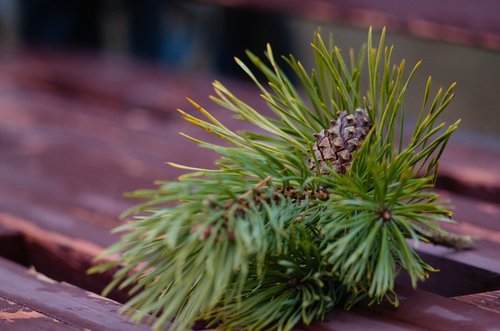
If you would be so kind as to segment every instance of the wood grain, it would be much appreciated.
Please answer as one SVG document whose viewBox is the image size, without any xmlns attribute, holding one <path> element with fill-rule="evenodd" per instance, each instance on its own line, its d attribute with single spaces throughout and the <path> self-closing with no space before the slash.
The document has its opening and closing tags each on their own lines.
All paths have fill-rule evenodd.
<svg viewBox="0 0 500 331">
<path fill-rule="evenodd" d="M 16 307 L 11 309 L 10 305 L 2 307 L 0 316 L 3 323 L 18 319 L 25 320 L 29 318 L 42 319 L 38 321 L 33 321 L 37 326 L 39 322 L 43 327 L 46 323 L 61 322 L 77 329 L 106 330 L 114 330 L 118 331 L 127 330 L 147 330 L 149 327 L 132 324 L 116 313 L 121 306 L 113 301 L 64 283 L 59 283 L 35 272 L 26 269 L 12 262 L 0 258 L 0 298 L 15 303 Z M 11 311 L 16 309 L 17 315 L 10 315 Z"/>
<path fill-rule="evenodd" d="M 483 310 L 457 301 L 423 291 L 415 291 L 406 287 L 401 287 L 396 290 L 400 295 L 400 305 L 397 309 L 387 305 L 377 305 L 370 307 L 361 305 L 357 306 L 350 311 L 337 310 L 330 313 L 324 322 L 314 324 L 307 330 L 316 331 L 339 331 L 386 330 L 393 331 L 413 330 L 417 331 L 429 330 L 438 331 L 461 330 L 500 330 L 500 315 L 492 312 Z"/>
<path fill-rule="evenodd" d="M 23 331 L 31 331 L 33 330 L 48 331 L 81 330 L 67 323 L 63 322 L 44 313 L 36 311 L 24 305 L 0 297 L 0 330 Z"/>
<path fill-rule="evenodd" d="M 490 292 L 478 293 L 470 295 L 455 297 L 454 299 L 462 302 L 467 303 L 480 308 L 500 314 L 500 291 L 492 291 Z"/>
<path fill-rule="evenodd" d="M 124 140 L 144 159 L 149 158 L 148 169 L 155 163 L 161 165 L 166 161 L 184 162 L 198 166 L 212 166 L 215 156 L 205 150 L 197 150 L 196 156 L 183 152 L 192 145 L 178 135 L 179 131 L 212 141 L 217 141 L 206 133 L 185 123 L 175 110 L 181 108 L 190 112 L 195 112 L 184 98 L 188 96 L 206 105 L 211 89 L 211 78 L 204 76 L 183 75 L 172 70 L 141 64 L 125 59 L 107 56 L 78 55 L 56 52 L 35 52 L 6 55 L 0 62 L 0 86 L 4 91 L 0 106 L 4 117 L 15 123 L 26 137 L 25 144 L 17 147 L 39 154 L 43 152 L 41 143 L 35 144 L 27 138 L 37 136 L 40 129 L 51 130 L 51 134 L 43 133 L 45 140 L 80 138 L 82 134 L 86 139 L 85 149 L 92 153 L 89 157 L 99 161 L 103 152 L 113 155 L 120 155 L 118 170 L 133 173 L 138 177 L 147 176 L 147 172 L 123 145 Z M 438 186 L 460 194 L 496 203 L 500 203 L 500 154 L 487 150 L 450 143 L 441 161 Z M 265 111 L 257 91 L 253 86 L 224 78 L 236 95 Z M 238 130 L 250 128 L 243 122 L 233 120 L 229 112 L 222 111 L 217 107 L 210 106 L 215 115 L 231 128 Z M 0 138 L 4 136 L 5 143 L 18 141 L 10 124 L 10 130 L 0 130 Z M 163 178 L 171 178 L 181 172 L 163 167 Z M 52 159 L 52 164 L 64 164 L 60 158 Z M 80 169 L 77 165 L 86 163 L 71 163 L 75 169 Z M 119 150 L 109 151 L 110 146 Z M 54 157 L 48 154 L 45 158 Z M 60 151 L 52 148 L 55 153 Z"/>
</svg>

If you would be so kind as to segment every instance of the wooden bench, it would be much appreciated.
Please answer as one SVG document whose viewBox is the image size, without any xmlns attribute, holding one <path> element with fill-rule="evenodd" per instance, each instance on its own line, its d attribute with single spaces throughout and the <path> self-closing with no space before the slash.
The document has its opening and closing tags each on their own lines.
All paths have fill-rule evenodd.
<svg viewBox="0 0 500 331">
<path fill-rule="evenodd" d="M 123 198 L 123 192 L 152 186 L 155 179 L 175 179 L 182 171 L 164 165 L 165 161 L 210 167 L 216 156 L 193 145 L 178 134 L 179 130 L 200 138 L 207 134 L 183 122 L 175 111 L 176 107 L 191 110 L 184 98 L 189 96 L 206 105 L 211 81 L 206 77 L 193 77 L 165 69 L 144 66 L 119 58 L 32 52 L 14 54 L 0 58 L 0 257 L 0 312 L 0 328 L 12 330 L 47 329 L 142 330 L 147 326 L 134 326 L 115 314 L 120 305 L 84 291 L 100 292 L 110 279 L 110 274 L 88 276 L 85 272 L 93 263 L 93 256 L 118 238 L 108 230 L 120 223 L 116 215 L 136 202 Z M 398 310 L 385 305 L 374 307 L 359 306 L 350 311 L 334 310 L 323 323 L 314 323 L 309 330 L 499 330 L 500 322 L 500 155 L 484 150 L 472 150 L 452 143 L 444 156 L 440 172 L 439 192 L 455 204 L 458 223 L 450 226 L 451 230 L 471 234 L 479 239 L 474 250 L 459 252 L 426 244 L 419 248 L 425 259 L 442 270 L 416 290 L 409 289 L 404 277 L 398 280 L 401 305 Z M 237 81 L 228 83 L 243 98 L 258 103 L 256 89 Z M 246 125 L 231 119 L 223 111 L 215 110 L 215 114 L 234 127 L 243 129 Z M 115 291 L 109 297 L 120 302 L 127 300 L 126 292 Z M 4 259 L 16 261 L 18 266 Z"/>
<path fill-rule="evenodd" d="M 108 230 L 119 223 L 117 214 L 135 202 L 122 198 L 122 192 L 151 186 L 155 179 L 174 179 L 180 172 L 163 164 L 167 160 L 200 166 L 210 166 L 216 157 L 206 151 L 188 152 L 193 146 L 177 134 L 180 130 L 203 138 L 205 133 L 184 123 L 174 110 L 188 104 L 182 99 L 186 94 L 203 102 L 209 92 L 210 84 L 206 79 L 188 80 L 177 73 L 138 66 L 132 63 L 82 56 L 44 53 L 31 55 L 19 54 L 0 60 L 0 169 L 2 183 L 0 190 L 0 254 L 59 282 L 70 283 L 98 294 L 109 280 L 110 274 L 86 276 L 85 271 L 91 265 L 93 256 L 116 239 Z M 456 217 L 461 223 L 450 226 L 453 230 L 476 235 L 479 240 L 474 250 L 458 252 L 429 245 L 419 249 L 427 260 L 443 270 L 415 291 L 408 288 L 406 279 L 400 279 L 401 307 L 396 310 L 387 306 L 369 308 L 361 306 L 349 312 L 334 311 L 325 322 L 313 324 L 310 330 L 351 330 L 364 328 L 391 330 L 407 329 L 424 330 L 431 326 L 436 330 L 449 330 L 459 326 L 472 330 L 497 327 L 500 316 L 500 269 L 498 254 L 500 250 L 500 156 L 486 151 L 468 150 L 452 144 L 447 151 L 441 169 L 440 192 L 457 205 Z M 55 329 L 55 325 L 86 327 L 86 315 L 75 314 L 75 320 L 66 318 L 65 292 L 45 293 L 41 291 L 23 291 L 23 284 L 41 281 L 29 271 L 0 259 L 0 304 L 3 324 L 15 329 L 24 330 L 34 326 Z M 115 314 L 117 304 L 113 303 L 113 309 L 100 311 L 109 316 L 109 323 L 98 328 L 118 330 L 134 329 Z M 123 302 L 127 297 L 126 293 L 115 291 L 110 298 Z M 236 88 L 249 97 L 252 93 L 243 83 L 236 83 Z M 97 297 L 81 294 L 81 306 Z M 243 128 L 242 123 L 227 119 L 233 126 Z M 150 91 L 146 98 L 136 90 Z M 88 293 L 72 287 L 77 293 Z M 224 116 L 219 110 L 215 115 Z"/>
</svg>

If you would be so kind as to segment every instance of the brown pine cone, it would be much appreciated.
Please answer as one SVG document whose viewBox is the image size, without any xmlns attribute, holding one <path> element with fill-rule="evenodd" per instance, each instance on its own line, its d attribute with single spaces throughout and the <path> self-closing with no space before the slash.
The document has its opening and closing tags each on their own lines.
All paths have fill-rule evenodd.
<svg viewBox="0 0 500 331">
<path fill-rule="evenodd" d="M 336 121 L 331 120 L 331 127 L 313 135 L 318 139 L 313 147 L 314 153 L 319 164 L 319 171 L 323 174 L 329 175 L 330 171 L 328 167 L 333 168 L 338 174 L 345 174 L 352 160 L 353 153 L 357 151 L 370 129 L 371 125 L 369 116 L 366 110 L 358 108 L 353 114 L 347 114 L 347 112 L 340 112 Z M 314 159 L 309 159 L 310 169 L 318 173 Z"/>
</svg>

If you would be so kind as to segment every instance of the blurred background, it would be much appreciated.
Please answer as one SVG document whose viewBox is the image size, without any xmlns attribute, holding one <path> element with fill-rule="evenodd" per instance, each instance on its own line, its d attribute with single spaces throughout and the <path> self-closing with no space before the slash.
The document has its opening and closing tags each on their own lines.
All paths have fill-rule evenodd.
<svg viewBox="0 0 500 331">
<path fill-rule="evenodd" d="M 448 85 L 454 81 L 458 82 L 457 97 L 446 116 L 449 120 L 461 117 L 463 121 L 459 136 L 469 143 L 489 144 L 492 149 L 498 147 L 500 110 L 500 4 L 496 1 L 441 1 L 437 3 L 426 1 L 420 5 L 413 5 L 409 2 L 380 1 L 375 4 L 369 1 L 331 1 L 333 8 L 329 8 L 328 1 L 240 1 L 108 0 L 77 0 L 73 1 L 53 0 L 0 0 L 0 52 L 4 55 L 27 56 L 42 51 L 57 51 L 61 54 L 88 54 L 106 56 L 110 62 L 126 59 L 159 67 L 168 67 L 186 75 L 201 74 L 209 79 L 221 76 L 229 76 L 239 79 L 246 79 L 233 60 L 233 56 L 244 57 L 244 50 L 249 49 L 261 55 L 266 42 L 270 42 L 277 54 L 293 53 L 308 66 L 312 65 L 309 43 L 315 30 L 320 26 L 325 33 L 332 32 L 338 44 L 345 48 L 357 48 L 366 40 L 366 26 L 373 25 L 379 28 L 385 24 L 389 29 L 389 43 L 397 45 L 395 58 L 405 58 L 410 65 L 423 58 L 424 64 L 417 77 L 407 104 L 418 103 L 427 76 L 432 73 L 435 85 Z"/>
</svg>

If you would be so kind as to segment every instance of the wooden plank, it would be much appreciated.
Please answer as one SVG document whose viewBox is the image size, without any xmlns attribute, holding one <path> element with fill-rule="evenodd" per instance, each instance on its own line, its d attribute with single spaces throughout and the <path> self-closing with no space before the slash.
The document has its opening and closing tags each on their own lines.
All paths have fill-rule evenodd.
<svg viewBox="0 0 500 331">
<path fill-rule="evenodd" d="M 8 81 L 20 84 L 25 88 L 30 87 L 35 90 L 44 90 L 56 94 L 70 96 L 81 101 L 93 101 L 107 106 L 109 110 L 124 108 L 136 108 L 152 110 L 159 117 L 167 117 L 172 114 L 176 115 L 176 107 L 187 104 L 185 97 L 206 96 L 211 92 L 210 78 L 199 75 L 187 74 L 164 67 L 156 66 L 134 61 L 128 58 L 110 55 L 84 54 L 30 50 L 30 53 L 23 53 L 5 54 L 0 59 L 0 65 L 2 69 L 2 79 L 8 87 Z"/>
<path fill-rule="evenodd" d="M 498 258 L 499 250 L 500 245 L 485 241 L 480 241 L 482 240 L 476 242 L 473 248 L 469 250 L 460 251 L 456 251 L 450 248 L 428 244 L 421 244 L 417 249 L 418 252 L 427 254 L 449 260 L 458 262 L 463 264 L 490 271 L 496 274 L 500 274 L 500 262 Z"/>
<path fill-rule="evenodd" d="M 472 249 L 464 251 L 457 251 L 453 249 L 429 244 L 420 244 L 416 249 L 425 261 L 440 271 L 432 274 L 425 282 L 419 283 L 419 288 L 430 292 L 449 297 L 500 289 L 500 265 L 497 254 L 500 250 L 500 205 L 492 202 L 465 197 L 454 193 L 438 190 L 438 192 L 443 199 L 449 200 L 454 207 L 454 218 L 458 222 L 453 224 L 441 223 L 444 228 L 455 233 L 474 236 L 476 243 Z M 398 277 L 398 282 L 409 285 L 410 281 L 405 272 Z"/>
<path fill-rule="evenodd" d="M 443 156 L 440 164 L 439 175 L 437 185 L 442 188 L 448 190 L 464 195 L 474 197 L 491 202 L 500 203 L 500 155 L 496 152 L 485 150 L 469 148 L 455 144 L 450 144 Z"/>
<path fill-rule="evenodd" d="M 480 0 L 474 1 L 466 0 L 444 1 L 420 0 L 422 1 L 402 0 L 373 1 L 369 0 L 286 0 L 269 1 L 263 0 L 203 0 L 203 2 L 231 7 L 232 8 L 249 9 L 275 12 L 279 14 L 287 14 L 328 23 L 336 22 L 345 23 L 365 28 L 371 26 L 380 27 L 384 26 L 420 37 L 494 49 L 500 49 L 500 11 L 496 0 Z"/>
<path fill-rule="evenodd" d="M 500 203 L 466 196 L 448 191 L 436 190 L 442 200 L 450 202 L 452 206 L 453 218 L 458 222 L 454 224 L 441 224 L 446 228 L 452 231 L 471 235 L 476 238 L 494 243 L 500 244 Z"/>
<path fill-rule="evenodd" d="M 498 319 L 498 315 L 422 291 L 414 290 L 404 287 L 399 287 L 401 305 L 397 310 L 386 305 L 367 307 L 362 304 L 348 312 L 337 309 L 329 314 L 326 321 L 312 325 L 308 330 L 360 330 L 365 327 L 371 330 L 448 330 L 452 328 L 463 328 L 469 330 L 494 330 Z M 6 284 L 9 278 L 8 287 L 0 287 L 0 297 L 17 303 L 35 311 L 41 312 L 49 318 L 80 327 L 95 328 L 101 330 L 128 330 L 137 327 L 126 323 L 115 315 L 119 305 L 97 296 L 65 284 L 58 284 L 39 275 L 34 276 L 28 273 L 24 269 L 9 262 L 0 260 L 0 284 Z"/>
<path fill-rule="evenodd" d="M 496 331 L 500 330 L 500 315 L 457 301 L 423 291 L 418 291 L 405 287 L 397 288 L 401 305 L 396 309 L 386 304 L 368 307 L 364 305 L 358 305 L 350 311 L 335 310 L 329 314 L 324 322 L 315 323 L 309 328 L 298 328 L 298 330 L 325 331 L 333 330 L 338 331 L 353 331 L 376 330 L 399 331 L 407 330 L 418 331 L 429 330 L 438 331 L 461 330 L 483 330 Z"/>
<path fill-rule="evenodd" d="M 121 306 L 113 301 L 83 290 L 68 284 L 58 283 L 42 275 L 24 268 L 12 262 L 0 259 L 0 298 L 13 302 L 22 308 L 26 307 L 30 309 L 29 315 L 40 317 L 42 321 L 33 321 L 42 325 L 56 320 L 78 329 L 105 330 L 148 330 L 149 328 L 143 325 L 136 325 L 129 322 L 117 314 Z M 43 316 L 53 319 L 52 321 L 47 321 Z M 1 311 L 5 315 L 6 311 Z M 9 313 L 9 307 L 6 312 Z"/>
<path fill-rule="evenodd" d="M 430 274 L 428 279 L 423 282 L 418 282 L 418 289 L 430 292 L 447 297 L 466 295 L 473 293 L 491 291 L 500 289 L 500 273 L 490 270 L 491 269 L 488 265 L 480 267 L 473 265 L 470 261 L 458 256 L 453 260 L 446 254 L 440 255 L 431 250 L 424 252 L 418 248 L 419 256 L 427 263 L 439 271 Z M 398 277 L 396 283 L 411 286 L 411 281 L 406 272 L 402 272 Z M 498 246 L 496 251 L 498 252 Z"/>
<path fill-rule="evenodd" d="M 0 297 L 0 330 L 23 331 L 30 331 L 34 330 L 43 331 L 53 331 L 76 330 L 81 330 L 67 323 L 63 322 L 44 313 L 36 311 L 26 306 Z"/>
<path fill-rule="evenodd" d="M 160 164 L 174 156 L 179 159 L 173 161 L 202 166 L 211 166 L 215 156 L 203 149 L 194 154 L 184 152 L 195 147 L 178 135 L 179 131 L 212 141 L 217 141 L 213 137 L 185 123 L 175 112 L 176 107 L 193 110 L 183 97 L 189 96 L 205 104 L 211 90 L 209 77 L 190 75 L 187 79 L 169 70 L 118 59 L 114 62 L 110 58 L 85 55 L 69 55 L 62 53 L 35 53 L 31 55 L 20 53 L 3 59 L 0 63 L 4 85 L 0 85 L 3 90 L 0 115 L 7 122 L 2 122 L 4 139 L 8 142 L 19 141 L 12 129 L 14 122 L 24 135 L 24 144 L 18 147 L 31 154 L 41 153 L 42 144 L 32 137 L 42 135 L 46 144 L 66 138 L 84 139 L 86 148 L 93 148 L 92 155 L 87 156 L 99 160 L 99 154 L 120 155 L 119 169 L 142 177 L 147 172 L 136 160 L 149 159 L 149 164 L 155 163 Z M 438 186 L 461 194 L 499 203 L 500 199 L 500 154 L 489 150 L 473 149 L 451 142 L 444 154 L 439 173 Z M 261 105 L 257 89 L 241 82 L 229 81 L 235 93 L 252 104 Z M 218 109 L 213 113 L 234 129 L 249 129 L 248 125 L 239 121 L 231 120 L 229 112 Z M 129 101 L 128 97 L 135 94 L 144 96 L 144 102 Z M 178 170 L 168 169 L 163 178 L 180 174 Z M 60 143 L 45 150 L 60 154 Z M 154 109 L 150 111 L 129 110 L 135 107 Z M 124 140 L 130 145 L 124 148 Z M 129 148 L 135 149 L 134 153 L 129 152 Z M 115 151 L 108 151 L 112 145 Z"/>
<path fill-rule="evenodd" d="M 443 199 L 449 200 L 454 207 L 454 213 L 453 218 L 458 222 L 453 224 L 440 224 L 446 229 L 453 232 L 472 236 L 477 241 L 471 250 L 457 251 L 449 248 L 427 244 L 420 245 L 417 250 L 431 262 L 437 263 L 437 267 L 443 270 L 444 274 L 433 276 L 437 278 L 442 277 L 443 287 L 436 283 L 435 289 L 439 291 L 449 291 L 445 288 L 460 290 L 459 283 L 471 278 L 470 285 L 477 283 L 484 283 L 485 287 L 480 286 L 474 290 L 472 285 L 470 293 L 496 289 L 500 289 L 500 261 L 497 256 L 500 249 L 500 204 L 467 197 L 454 193 L 439 190 L 438 192 Z M 456 269 L 446 264 L 456 262 L 464 266 L 472 267 L 460 276 L 449 274 L 446 269 Z M 478 270 L 488 271 L 492 273 L 484 277 L 480 275 L 484 272 Z M 433 280 L 429 279 L 429 286 L 433 286 Z M 450 284 L 456 281 L 456 286 Z M 446 295 L 460 295 L 450 293 Z M 475 274 L 468 275 L 469 271 Z M 485 283 L 486 278 L 491 280 Z"/>
<path fill-rule="evenodd" d="M 95 265 L 94 257 L 102 251 L 104 247 L 91 240 L 77 237 L 88 230 L 83 222 L 73 221 L 71 226 L 73 231 L 72 236 L 53 230 L 47 229 L 43 224 L 38 224 L 37 220 L 24 219 L 4 212 L 0 212 L 0 227 L 22 233 L 25 241 L 25 249 L 31 265 L 44 274 L 56 280 L 73 284 L 95 293 L 100 293 L 112 279 L 112 272 L 88 275 L 86 270 Z M 120 302 L 125 302 L 129 297 L 126 289 L 122 290 L 115 290 L 110 293 L 109 297 Z M 116 240 L 106 229 L 96 229 L 98 236 L 107 236 Z M 109 240 L 109 244 L 113 241 Z"/>
<path fill-rule="evenodd" d="M 182 173 L 164 165 L 164 158 L 171 154 L 182 155 L 187 164 L 197 159 L 192 153 L 182 153 L 184 148 L 175 139 L 185 141 L 172 127 L 160 137 L 156 136 L 165 129 L 151 120 L 147 135 L 140 129 L 129 129 L 125 123 L 131 120 L 117 114 L 108 116 L 96 114 L 100 112 L 106 114 L 106 108 L 85 104 L 78 106 L 74 101 L 68 102 L 52 97 L 52 106 L 37 107 L 32 103 L 15 106 L 7 102 L 0 107 L 0 131 L 7 137 L 0 145 L 0 175 L 2 182 L 0 189 L 0 208 L 27 218 L 36 219 L 48 229 L 56 229 L 62 233 L 82 235 L 106 246 L 110 241 L 102 237 L 99 228 L 109 229 L 118 224 L 117 215 L 133 203 L 122 196 L 123 192 L 143 187 L 151 187 L 154 179 L 167 176 L 172 179 Z M 86 231 L 75 232 L 72 228 L 72 221 L 88 224 Z M 208 153 L 201 151 L 197 156 L 208 158 Z M 35 97 L 34 102 L 40 101 Z"/>
<path fill-rule="evenodd" d="M 474 294 L 470 295 L 455 297 L 454 299 L 462 302 L 467 303 L 480 308 L 500 314 L 500 291 L 490 291 L 492 292 L 487 292 Z"/>
</svg>

